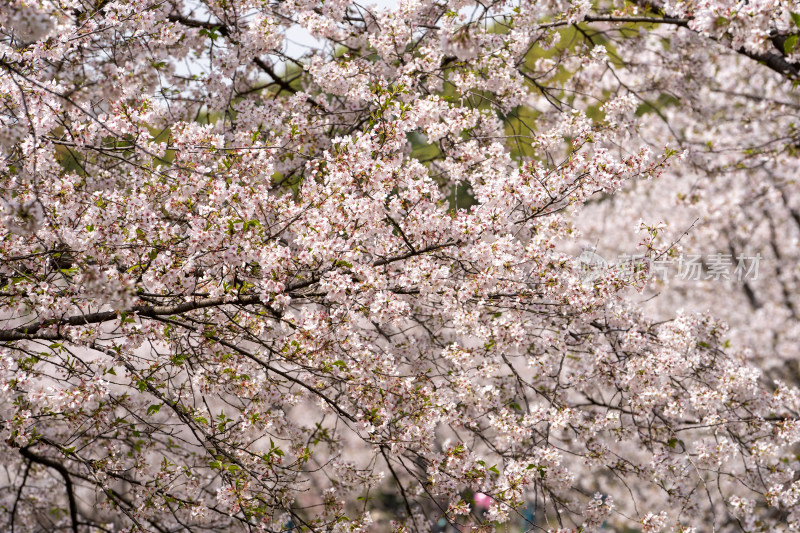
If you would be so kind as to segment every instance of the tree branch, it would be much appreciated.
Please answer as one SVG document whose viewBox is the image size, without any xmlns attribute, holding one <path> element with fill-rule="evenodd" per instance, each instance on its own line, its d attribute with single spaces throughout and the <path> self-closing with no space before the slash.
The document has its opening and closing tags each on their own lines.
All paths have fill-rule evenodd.
<svg viewBox="0 0 800 533">
<path fill-rule="evenodd" d="M 54 469 L 61 475 L 65 482 L 72 528 L 73 533 L 78 533 L 77 508 L 73 486 L 69 472 L 61 463 L 43 456 L 38 455 L 34 453 L 27 446 L 18 449 L 20 454 L 31 461 Z"/>
<path fill-rule="evenodd" d="M 213 298 L 205 298 L 177 304 L 160 306 L 140 305 L 124 309 L 96 312 L 55 319 L 42 320 L 25 326 L 0 331 L 0 342 L 41 339 L 46 340 L 59 340 L 64 338 L 59 330 L 66 326 L 82 326 L 112 321 L 124 316 L 152 317 L 178 315 L 201 309 L 226 305 L 253 305 L 262 303 L 261 294 L 250 294 L 235 297 L 225 296 Z M 372 263 L 373 267 L 383 266 L 429 252 L 458 244 L 452 242 L 433 245 L 409 253 L 378 260 Z M 324 272 L 318 272 L 307 279 L 287 285 L 284 292 L 288 293 L 311 286 L 320 281 Z M 56 327 L 56 331 L 43 333 L 40 330 Z"/>
<path fill-rule="evenodd" d="M 171 22 L 179 23 L 187 27 L 198 28 L 217 31 L 222 35 L 226 37 L 230 37 L 230 30 L 224 23 L 214 23 L 209 21 L 205 22 L 192 19 L 178 15 L 169 15 L 167 19 Z"/>
<path fill-rule="evenodd" d="M 793 81 L 800 79 L 800 65 L 788 62 L 783 47 L 786 36 L 773 36 L 772 42 L 777 52 L 761 54 L 749 51 L 742 47 L 737 49 L 731 48 L 738 53 L 760 62 L 772 70 Z M 664 11 L 664 6 L 659 1 L 649 0 L 632 0 L 634 4 L 638 5 L 649 11 Z M 653 17 L 653 22 L 672 23 L 680 26 L 699 34 L 699 33 L 687 25 L 693 18 L 680 19 L 674 18 L 659 18 Z M 724 45 L 726 44 L 722 39 L 712 36 L 707 36 L 711 39 Z M 589 22 L 591 17 L 585 18 Z M 593 17 L 596 19 L 603 17 Z"/>
</svg>

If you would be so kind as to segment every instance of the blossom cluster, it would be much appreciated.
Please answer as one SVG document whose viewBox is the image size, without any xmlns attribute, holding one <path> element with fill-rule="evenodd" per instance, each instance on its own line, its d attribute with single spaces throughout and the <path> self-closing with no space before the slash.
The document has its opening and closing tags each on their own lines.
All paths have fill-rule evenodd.
<svg viewBox="0 0 800 533">
<path fill-rule="evenodd" d="M 800 528 L 798 462 L 800 391 L 791 379 L 776 381 L 754 365 L 751 352 L 729 342 L 727 325 L 705 313 L 675 312 L 666 320 L 650 316 L 629 294 L 647 289 L 647 279 L 613 271 L 586 284 L 583 265 L 569 247 L 629 214 L 615 202 L 678 180 L 687 166 L 718 176 L 749 169 L 779 176 L 763 191 L 750 182 L 735 206 L 757 198 L 762 233 L 800 221 L 786 174 L 795 157 L 796 129 L 759 124 L 758 109 L 735 110 L 741 130 L 696 149 L 703 134 L 725 130 L 723 114 L 700 96 L 716 90 L 758 102 L 751 82 L 771 87 L 770 98 L 797 78 L 798 18 L 790 2 L 649 2 L 402 0 L 382 8 L 344 0 L 270 2 L 258 0 L 12 0 L 0 7 L 0 457 L 6 468 L 0 494 L 0 521 L 18 531 L 430 531 L 434 526 L 488 532 L 514 522 L 534 530 L 751 531 Z M 704 210 L 700 229 L 713 236 L 727 213 L 696 186 L 667 197 L 630 203 L 640 217 L 672 209 L 675 198 Z M 676 248 L 683 237 L 654 221 L 642 225 L 641 256 L 651 263 Z M 796 273 L 785 268 L 767 293 L 790 309 Z M 743 64 L 759 75 L 731 89 L 723 78 Z M 783 193 L 785 216 L 775 221 L 767 207 Z M 290 37 L 299 29 L 314 43 L 298 52 Z M 730 236 L 730 258 L 742 256 L 743 243 Z M 685 96 L 689 111 L 677 113 L 674 95 Z M 730 223 L 744 227 L 754 218 L 746 211 Z M 759 147 L 742 144 L 755 128 Z"/>
</svg>

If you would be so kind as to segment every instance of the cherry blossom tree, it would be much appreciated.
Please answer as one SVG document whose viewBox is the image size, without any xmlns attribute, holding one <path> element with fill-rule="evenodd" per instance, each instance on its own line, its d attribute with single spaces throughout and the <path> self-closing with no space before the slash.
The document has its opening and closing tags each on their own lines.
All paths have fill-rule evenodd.
<svg viewBox="0 0 800 533">
<path fill-rule="evenodd" d="M 9 0 L 0 7 L 0 396 L 2 419 L 0 520 L 7 531 L 496 531 L 759 531 L 800 529 L 800 393 L 797 366 L 800 205 L 797 196 L 800 4 L 782 0 L 677 2 L 402 0 L 383 7 L 339 0 Z M 655 262 L 690 250 L 764 256 L 760 278 L 716 280 L 704 265 L 704 285 L 652 281 Z M 640 258 L 590 276 L 574 251 L 584 241 L 607 253 L 631 250 Z"/>
</svg>

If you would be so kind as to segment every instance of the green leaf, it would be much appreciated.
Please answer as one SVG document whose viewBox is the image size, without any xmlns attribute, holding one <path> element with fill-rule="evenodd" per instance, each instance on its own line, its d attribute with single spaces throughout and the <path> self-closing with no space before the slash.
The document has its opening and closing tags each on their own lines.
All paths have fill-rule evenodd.
<svg viewBox="0 0 800 533">
<path fill-rule="evenodd" d="M 148 407 L 147 412 L 148 415 L 152 415 L 158 413 L 163 404 L 153 404 Z"/>
<path fill-rule="evenodd" d="M 790 12 L 791 17 L 797 27 L 800 28 L 800 14 L 792 12 Z"/>
<path fill-rule="evenodd" d="M 685 444 L 682 440 L 675 438 L 670 438 L 667 444 L 669 447 L 675 449 L 679 443 L 684 450 L 686 448 Z"/>
<path fill-rule="evenodd" d="M 199 32 L 200 35 L 203 35 L 208 37 L 213 41 L 214 41 L 221 36 L 220 35 L 217 31 L 219 27 L 214 27 L 210 29 L 203 28 Z"/>
<path fill-rule="evenodd" d="M 796 35 L 791 35 L 785 40 L 783 45 L 784 51 L 787 55 L 793 53 L 797 47 L 799 37 Z"/>
</svg>

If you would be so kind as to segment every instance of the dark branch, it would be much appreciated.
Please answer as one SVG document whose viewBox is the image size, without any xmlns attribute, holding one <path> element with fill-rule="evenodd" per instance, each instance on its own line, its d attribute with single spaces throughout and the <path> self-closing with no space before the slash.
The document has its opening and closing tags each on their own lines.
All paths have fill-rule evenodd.
<svg viewBox="0 0 800 533">
<path fill-rule="evenodd" d="M 78 533 L 77 505 L 76 504 L 73 486 L 69 472 L 62 464 L 46 457 L 38 455 L 32 452 L 29 447 L 23 447 L 18 450 L 22 456 L 28 459 L 32 462 L 46 466 L 55 470 L 61 475 L 64 480 L 68 499 L 69 510 L 71 519 L 71 524 L 73 533 Z"/>
<path fill-rule="evenodd" d="M 112 321 L 124 316 L 156 317 L 178 315 L 201 309 L 229 305 L 253 305 L 262 303 L 260 293 L 232 297 L 226 296 L 211 298 L 204 298 L 172 305 L 155 306 L 147 305 L 139 305 L 125 309 L 97 312 L 71 316 L 58 319 L 48 319 L 11 329 L 0 331 L 0 342 L 5 341 L 30 340 L 36 339 L 55 340 L 64 339 L 59 329 L 66 326 L 82 326 Z M 375 261 L 372 265 L 376 267 L 386 265 L 457 244 L 453 242 L 428 246 L 416 251 Z M 324 272 L 313 274 L 307 279 L 288 284 L 284 291 L 288 293 L 309 287 L 319 282 Z M 40 330 L 55 327 L 57 331 L 44 333 Z"/>
<path fill-rule="evenodd" d="M 230 36 L 230 31 L 227 26 L 221 23 L 207 22 L 200 21 L 177 15 L 168 15 L 168 21 L 178 23 L 188 27 L 205 29 L 211 31 L 215 31 L 222 35 L 227 37 Z"/>
<path fill-rule="evenodd" d="M 740 54 L 760 62 L 772 70 L 793 81 L 800 79 L 800 65 L 789 62 L 783 46 L 787 36 L 774 36 L 771 41 L 775 47 L 775 52 L 762 54 L 749 51 L 742 47 L 734 50 Z M 654 17 L 646 22 L 675 24 L 693 31 L 688 25 L 692 18 L 682 19 L 675 19 Z M 663 12 L 664 8 L 663 4 L 656 0 L 633 0 L 634 3 L 650 11 Z M 725 45 L 724 38 L 710 37 L 711 39 Z M 587 17 L 585 21 L 590 21 L 591 17 Z M 605 17 L 593 17 L 596 19 Z M 615 17 L 607 17 L 611 20 Z M 624 22 L 622 19 L 617 21 Z M 618 17 L 621 19 L 626 17 Z"/>
</svg>

